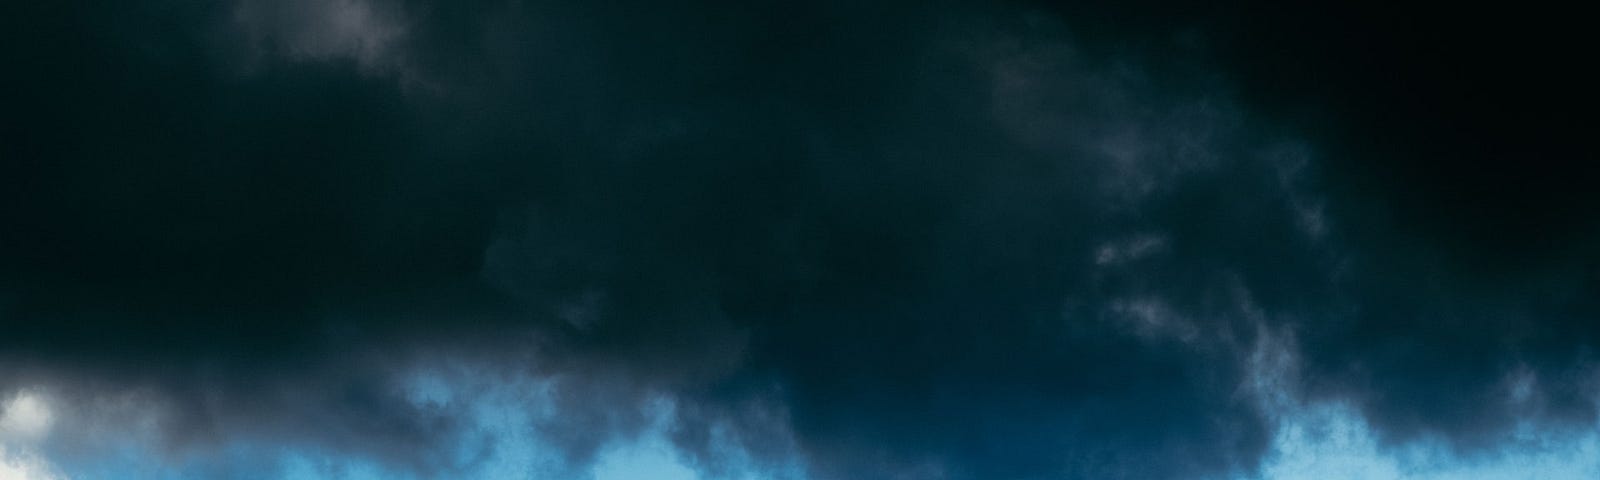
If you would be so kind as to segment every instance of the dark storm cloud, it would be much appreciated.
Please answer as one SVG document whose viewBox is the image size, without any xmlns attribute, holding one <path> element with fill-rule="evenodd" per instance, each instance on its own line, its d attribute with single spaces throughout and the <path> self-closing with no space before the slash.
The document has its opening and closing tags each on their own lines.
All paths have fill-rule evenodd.
<svg viewBox="0 0 1600 480">
<path fill-rule="evenodd" d="M 1493 450 L 1513 423 L 1542 417 L 1552 429 L 1592 429 L 1595 414 L 1594 353 L 1599 324 L 1600 223 L 1592 213 L 1600 204 L 1600 195 L 1583 186 L 1600 179 L 1589 142 L 1574 128 L 1594 105 L 1593 75 L 1569 60 L 1578 50 L 1569 21 L 1561 8 L 1492 12 L 1480 9 L 1313 7 L 1256 13 L 1260 28 L 1235 31 L 1234 48 L 1225 49 L 1254 103 L 1285 111 L 1313 107 L 1321 114 L 1297 114 L 1301 122 L 1323 127 L 1311 131 L 1329 160 L 1322 163 L 1331 219 L 1337 219 L 1347 261 L 1336 281 L 1338 296 L 1320 309 L 1328 318 L 1303 324 L 1300 336 L 1313 392 L 1358 398 L 1369 418 L 1394 440 L 1443 435 L 1469 446 Z M 1507 402 L 1507 385 L 1517 378 L 1536 383 L 1528 402 Z M 1350 30 L 1368 32 L 1339 41 L 1322 41 Z M 1486 34 L 1477 27 L 1488 25 L 1500 34 Z"/>
<path fill-rule="evenodd" d="M 152 440 L 198 476 L 237 476 L 273 467 L 273 444 L 358 458 L 418 476 L 481 476 L 496 464 L 558 478 L 583 474 L 610 444 L 660 430 L 702 474 L 735 476 L 747 470 L 819 478 L 1184 478 L 1251 473 L 1269 450 L 1286 408 L 1273 395 L 1355 404 L 1386 440 L 1401 442 L 1431 434 L 1490 449 L 1517 422 L 1581 429 L 1593 423 L 1597 224 L 1545 191 L 1515 200 L 1546 213 L 1531 232 L 1507 214 L 1453 213 L 1435 203 L 1488 181 L 1427 151 L 1396 148 L 1341 122 L 1339 90 L 1308 92 L 1332 118 L 1297 118 L 1295 100 L 1246 89 L 1286 78 L 1251 70 L 1282 58 L 1223 32 L 1209 11 L 1170 26 L 1125 11 L 1077 7 L 741 4 L 701 6 L 347 0 L 110 5 L 83 11 L 52 5 L 8 6 L 6 56 L 22 74 L 5 78 L 7 150 L 0 210 L 0 387 L 40 386 L 76 417 L 63 430 L 93 431 L 128 415 L 154 418 Z M 1439 167 L 1412 201 L 1410 182 L 1386 183 L 1374 156 Z M 93 464 L 96 450 L 65 434 L 48 447 L 60 457 Z M 1554 172 L 1527 181 L 1594 203 Z M 1543 240 L 1491 242 L 1474 229 L 1503 227 Z M 1497 263 L 1486 245 L 1542 246 Z M 1414 146 L 1458 139 L 1411 133 Z M 1360 72 L 1333 81 L 1364 86 Z"/>
</svg>

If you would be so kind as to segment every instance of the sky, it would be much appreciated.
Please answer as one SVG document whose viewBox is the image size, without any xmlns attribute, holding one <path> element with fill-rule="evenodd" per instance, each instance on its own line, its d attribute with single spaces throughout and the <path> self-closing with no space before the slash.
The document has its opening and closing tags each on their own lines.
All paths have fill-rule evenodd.
<svg viewBox="0 0 1600 480">
<path fill-rule="evenodd" d="M 91 0 L 0 5 L 0 435 L 0 480 L 89 479 L 1073 480 L 1078 479 L 1600 479 L 1600 170 L 1593 145 L 1594 79 L 1583 16 L 1565 6 L 1361 6 L 1345 2 L 779 1 L 573 2 L 557 0 Z"/>
</svg>

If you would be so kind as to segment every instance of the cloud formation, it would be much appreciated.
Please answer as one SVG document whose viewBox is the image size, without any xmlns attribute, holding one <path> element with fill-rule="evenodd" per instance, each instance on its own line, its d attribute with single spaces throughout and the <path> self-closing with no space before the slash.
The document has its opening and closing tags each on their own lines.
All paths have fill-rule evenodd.
<svg viewBox="0 0 1600 480">
<path fill-rule="evenodd" d="M 1477 229 L 1520 225 L 1473 201 L 1436 209 L 1435 196 L 1482 185 L 1444 160 L 1347 133 L 1363 124 L 1325 90 L 1306 93 L 1330 120 L 1288 121 L 1296 104 L 1259 87 L 1293 74 L 1262 74 L 1249 64 L 1282 61 L 1222 34 L 1204 11 L 1169 28 L 1111 8 L 1008 4 L 588 5 L 581 2 L 240 1 L 201 5 L 17 6 L 3 26 L 47 51 L 6 42 L 21 75 L 5 78 L 7 160 L 0 167 L 0 283 L 0 476 L 28 478 L 627 478 L 647 469 L 659 478 L 928 479 L 1141 478 L 1296 478 L 1340 471 L 1371 478 L 1486 475 L 1524 464 L 1547 465 L 1551 475 L 1583 475 L 1595 443 L 1597 376 L 1592 355 L 1600 304 L 1600 227 L 1550 206 L 1543 249 L 1490 259 Z M 1381 158 L 1444 170 L 1422 187 L 1371 180 Z M 1394 141 L 1427 146 L 1458 137 L 1399 132 Z M 1596 196 L 1569 189 L 1571 203 L 1594 203 Z"/>
</svg>

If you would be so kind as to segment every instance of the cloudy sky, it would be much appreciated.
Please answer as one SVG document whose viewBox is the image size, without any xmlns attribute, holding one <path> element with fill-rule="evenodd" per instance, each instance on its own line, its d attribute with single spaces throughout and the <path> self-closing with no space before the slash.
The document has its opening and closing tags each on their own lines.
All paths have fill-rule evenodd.
<svg viewBox="0 0 1600 480">
<path fill-rule="evenodd" d="M 0 15 L 0 421 L 0 479 L 577 479 L 582 480 L 1599 479 L 1600 467 L 1600 170 L 1593 143 L 1594 77 L 1584 15 L 1529 3 L 1484 10 L 1278 2 L 822 1 L 669 2 L 529 0 L 155 0 L 4 3 Z"/>
</svg>

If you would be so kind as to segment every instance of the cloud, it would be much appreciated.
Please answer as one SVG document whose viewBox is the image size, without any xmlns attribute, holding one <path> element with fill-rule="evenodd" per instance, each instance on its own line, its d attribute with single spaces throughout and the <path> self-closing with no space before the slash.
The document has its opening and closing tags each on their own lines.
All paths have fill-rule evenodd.
<svg viewBox="0 0 1600 480">
<path fill-rule="evenodd" d="M 0 408 L 0 435 L 9 438 L 33 439 L 46 435 L 54 421 L 54 414 L 44 399 L 38 394 L 31 391 L 24 390 L 18 392 Z"/>
<path fill-rule="evenodd" d="M 37 456 L 26 453 L 13 453 L 6 448 L 0 446 L 0 479 L 7 480 L 51 480 L 61 478 L 54 474 L 48 464 Z"/>
<path fill-rule="evenodd" d="M 1303 372 L 1299 348 L 1291 331 L 1282 331 L 1261 337 L 1251 358 L 1254 379 L 1250 386 L 1275 426 L 1272 443 L 1257 472 L 1239 478 L 1286 480 L 1330 477 L 1373 479 L 1409 479 L 1590 478 L 1599 473 L 1600 425 L 1572 425 L 1553 429 L 1541 425 L 1530 409 L 1516 411 L 1518 425 L 1493 440 L 1491 449 L 1463 450 L 1448 437 L 1386 438 L 1358 407 L 1347 401 L 1307 398 L 1296 387 Z M 1523 383 L 1506 392 L 1506 402 L 1526 402 L 1529 392 Z"/>
<path fill-rule="evenodd" d="M 412 361 L 379 370 L 346 365 L 343 374 L 370 377 L 361 381 L 284 377 L 285 384 L 239 391 L 217 381 L 181 386 L 203 390 L 198 399 L 181 395 L 181 390 L 153 390 L 137 383 L 116 389 L 97 380 L 57 374 L 49 384 L 23 389 L 6 414 L 9 422 L 33 429 L 43 412 L 62 417 L 50 438 L 6 436 L 5 466 L 28 478 L 190 478 L 267 475 L 276 478 L 643 478 L 644 471 L 690 478 L 804 478 L 796 451 L 770 449 L 785 433 L 769 430 L 771 438 L 731 437 L 724 421 L 678 410 L 677 403 L 690 400 L 681 393 L 653 388 L 614 372 L 532 371 L 504 363 L 505 357 L 431 346 L 432 352 L 406 355 Z M 31 391 L 55 391 L 64 400 L 46 408 Z M 406 431 L 419 425 L 435 425 L 420 439 Z M 747 451 L 752 439 L 768 444 L 767 451 Z M 714 429 L 691 441 L 703 425 Z M 746 410 L 750 415 L 772 415 L 762 410 Z M 339 404 L 360 401 L 352 410 Z"/>
<path fill-rule="evenodd" d="M 16 162 L 1 163 L 0 220 L 23 234 L 0 237 L 0 391 L 12 396 L 0 429 L 35 443 L 5 451 L 5 469 L 92 478 L 128 471 L 210 479 L 263 473 L 287 477 L 608 478 L 651 467 L 699 478 L 1272 478 L 1337 467 L 1379 476 L 1577 459 L 1590 440 L 1564 432 L 1594 424 L 1594 279 L 1581 258 L 1525 268 L 1457 260 L 1433 237 L 1404 235 L 1377 194 L 1341 182 L 1345 149 L 1264 112 L 1193 39 L 1172 41 L 1021 6 L 805 4 L 700 8 L 543 2 L 347 1 L 172 6 L 108 5 L 79 14 L 39 8 L 25 32 L 72 31 L 49 55 L 19 56 L 32 74 L 3 79 L 16 93 Z"/>
<path fill-rule="evenodd" d="M 44 394 L 31 390 L 21 390 L 11 393 L 0 407 L 0 480 L 47 480 L 61 478 L 50 463 L 36 451 L 36 446 L 47 438 L 55 422 L 55 413 Z"/>
<path fill-rule="evenodd" d="M 349 60 L 372 71 L 388 71 L 404 68 L 406 60 L 402 45 L 407 31 L 405 18 L 398 5 L 383 1 L 351 0 L 274 2 L 245 0 L 234 3 L 233 17 L 248 40 L 262 51 L 283 55 L 295 60 L 310 61 Z"/>
</svg>

